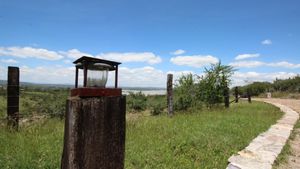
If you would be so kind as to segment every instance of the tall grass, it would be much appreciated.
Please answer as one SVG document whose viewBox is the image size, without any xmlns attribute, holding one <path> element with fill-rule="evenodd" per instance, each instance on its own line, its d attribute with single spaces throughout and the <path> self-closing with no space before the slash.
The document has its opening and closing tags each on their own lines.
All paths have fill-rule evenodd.
<svg viewBox="0 0 300 169">
<path fill-rule="evenodd" d="M 279 118 L 283 115 L 278 109 L 268 104 L 253 102 L 252 104 L 244 103 L 235 104 L 228 109 L 193 111 L 189 113 L 176 114 L 172 119 L 164 115 L 154 116 L 139 116 L 133 120 L 128 118 L 126 129 L 126 151 L 125 168 L 130 169 L 152 168 L 157 169 L 165 168 L 169 169 L 176 168 L 225 168 L 227 164 L 227 159 L 233 154 L 244 148 L 254 138 L 260 133 L 264 131 Z M 4 128 L 0 128 L 0 168 L 6 169 L 11 168 L 25 169 L 46 168 L 60 168 L 60 162 L 62 149 L 63 133 L 63 121 L 54 118 L 32 124 L 21 128 L 19 132 L 9 132 Z"/>
<path fill-rule="evenodd" d="M 172 118 L 164 116 L 144 117 L 127 124 L 126 160 L 126 168 L 134 169 L 145 168 L 205 168 L 209 169 L 216 168 L 226 168 L 227 160 L 232 154 L 236 153 L 248 145 L 250 141 L 260 133 L 268 129 L 270 125 L 274 123 L 282 115 L 277 108 L 267 104 L 254 102 L 253 104 L 241 103 L 233 106 L 229 109 L 206 111 L 199 112 L 195 111 L 190 114 L 178 114 Z"/>
</svg>

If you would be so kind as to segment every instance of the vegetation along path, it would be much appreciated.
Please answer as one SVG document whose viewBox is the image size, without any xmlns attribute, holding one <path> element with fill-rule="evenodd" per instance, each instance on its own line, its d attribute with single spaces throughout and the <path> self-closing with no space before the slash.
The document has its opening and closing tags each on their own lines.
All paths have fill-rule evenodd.
<svg viewBox="0 0 300 169">
<path fill-rule="evenodd" d="M 300 111 L 300 100 L 276 99 L 257 99 L 257 100 L 269 103 L 274 105 L 280 108 L 285 114 L 275 125 L 271 126 L 269 130 L 261 134 L 252 141 L 246 148 L 230 158 L 228 168 L 230 169 L 234 168 L 234 169 L 238 168 L 243 169 L 258 168 L 271 169 L 272 165 L 279 154 L 283 148 L 290 135 L 293 128 L 299 117 L 298 113 L 296 111 Z M 297 132 L 293 142 L 289 141 L 290 142 L 293 154 L 289 154 L 288 161 L 287 163 L 281 164 L 280 163 L 279 168 L 299 168 L 300 156 L 300 152 L 299 145 L 300 141 L 299 132 Z"/>
</svg>

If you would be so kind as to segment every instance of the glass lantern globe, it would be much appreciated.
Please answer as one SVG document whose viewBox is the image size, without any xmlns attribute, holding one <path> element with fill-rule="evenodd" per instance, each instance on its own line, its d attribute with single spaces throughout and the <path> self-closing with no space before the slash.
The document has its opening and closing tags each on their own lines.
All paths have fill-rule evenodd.
<svg viewBox="0 0 300 169">
<path fill-rule="evenodd" d="M 87 79 L 87 87 L 96 87 L 105 88 L 107 82 L 108 76 L 108 72 L 111 67 L 110 65 L 102 63 L 95 63 L 88 65 L 87 70 L 88 68 Z"/>
</svg>

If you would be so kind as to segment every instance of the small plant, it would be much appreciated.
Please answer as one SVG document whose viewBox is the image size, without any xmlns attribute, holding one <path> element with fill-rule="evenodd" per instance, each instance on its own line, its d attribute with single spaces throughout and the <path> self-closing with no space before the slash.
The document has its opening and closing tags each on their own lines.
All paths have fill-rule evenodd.
<svg viewBox="0 0 300 169">
<path fill-rule="evenodd" d="M 146 109 L 147 98 L 141 91 L 136 93 L 131 92 L 129 93 L 128 100 L 127 104 L 128 104 L 129 109 L 133 110 L 134 111 L 138 111 L 136 112 L 142 111 Z"/>
<path fill-rule="evenodd" d="M 192 106 L 196 96 L 195 94 L 195 90 L 196 88 L 194 78 L 192 74 L 188 74 L 186 75 L 182 75 L 178 80 L 178 84 L 175 85 L 175 99 L 174 106 L 175 110 L 185 110 Z"/>
<path fill-rule="evenodd" d="M 163 108 L 162 104 L 159 103 L 159 104 L 152 105 L 150 108 L 150 114 L 153 116 L 158 115 L 163 113 L 164 106 Z"/>
</svg>

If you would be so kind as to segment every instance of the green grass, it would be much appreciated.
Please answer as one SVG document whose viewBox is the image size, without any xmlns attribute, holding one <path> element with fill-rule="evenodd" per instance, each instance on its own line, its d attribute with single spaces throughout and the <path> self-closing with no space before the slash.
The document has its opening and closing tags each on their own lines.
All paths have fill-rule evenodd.
<svg viewBox="0 0 300 169">
<path fill-rule="evenodd" d="M 41 121 L 35 124 L 32 124 L 26 127 L 21 127 L 19 132 L 10 132 L 4 129 L 6 128 L 1 128 L 0 133 L 0 169 L 42 169 L 59 168 L 60 164 L 61 153 L 63 138 L 63 121 L 56 119 L 49 119 L 45 121 Z"/>
<path fill-rule="evenodd" d="M 153 116 L 145 116 L 141 115 L 134 119 L 128 118 L 127 122 L 126 137 L 126 151 L 125 168 L 130 169 L 152 168 L 157 169 L 165 168 L 169 169 L 176 168 L 207 168 L 211 169 L 216 168 L 225 168 L 227 164 L 227 160 L 232 154 L 236 153 L 248 145 L 250 141 L 260 133 L 268 129 L 282 114 L 279 109 L 264 103 L 253 102 L 252 104 L 244 103 L 234 104 L 228 109 L 194 111 L 190 113 L 186 113 L 176 114 L 173 118 L 169 118 L 165 115 Z M 18 132 L 9 132 L 4 128 L 0 128 L 0 168 L 17 168 L 21 169 L 48 168 L 60 168 L 60 164 L 63 136 L 63 121 L 56 119 L 51 119 L 44 122 L 40 122 L 24 127 Z"/>
<path fill-rule="evenodd" d="M 2 96 L 0 96 L 0 120 L 6 117 L 6 109 L 7 105 L 5 104 L 7 104 L 6 99 L 6 97 Z"/>
</svg>

